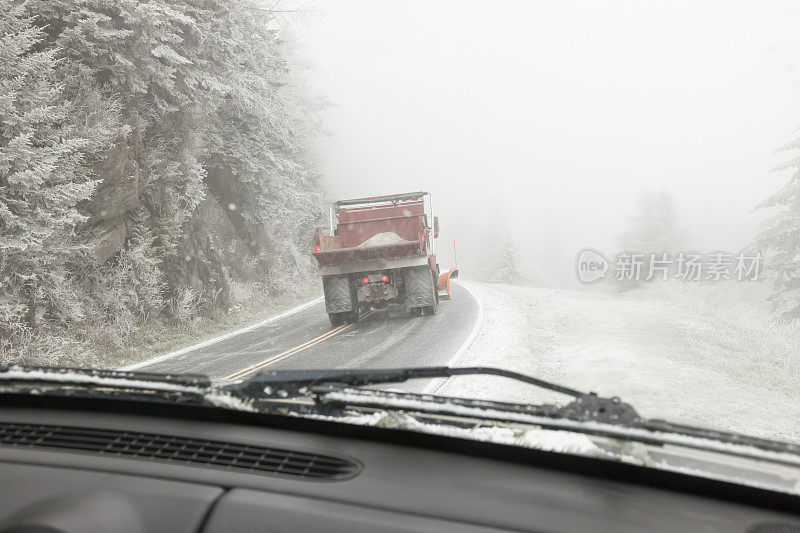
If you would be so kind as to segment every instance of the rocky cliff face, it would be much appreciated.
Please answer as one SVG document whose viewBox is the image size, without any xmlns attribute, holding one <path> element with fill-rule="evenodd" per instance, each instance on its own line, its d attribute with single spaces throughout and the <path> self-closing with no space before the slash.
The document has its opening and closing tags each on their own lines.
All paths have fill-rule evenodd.
<svg viewBox="0 0 800 533">
<path fill-rule="evenodd" d="M 170 286 L 187 286 L 216 306 L 226 308 L 230 302 L 229 271 L 244 257 L 255 257 L 268 246 L 267 232 L 263 223 L 254 223 L 246 220 L 240 208 L 245 202 L 239 182 L 229 168 L 213 166 L 206 169 L 204 184 L 204 198 L 192 212 L 177 242 L 174 256 L 165 260 Z M 136 162 L 137 136 L 133 136 L 110 149 L 107 159 L 97 165 L 96 172 L 104 178 L 93 197 L 80 207 L 89 218 L 81 233 L 95 260 L 101 264 L 109 262 L 126 247 L 133 234 L 137 218 L 153 216 L 146 207 L 146 183 Z"/>
<path fill-rule="evenodd" d="M 91 199 L 80 206 L 81 210 L 90 217 L 83 231 L 86 241 L 90 245 L 93 255 L 99 263 L 105 263 L 124 246 L 131 233 L 131 214 L 140 208 L 141 202 L 140 197 L 144 190 L 145 183 L 137 163 L 137 153 L 139 149 L 139 137 L 134 131 L 129 138 L 118 140 L 103 161 L 95 166 L 95 175 L 103 177 L 100 185 Z"/>
<path fill-rule="evenodd" d="M 306 98 L 303 84 L 269 9 L 251 0 L 185 2 L 180 0 L 77 2 L 70 0 L 34 0 L 0 5 L 0 18 L 15 36 L 0 42 L 0 71 L 8 82 L 0 89 L 3 105 L 0 164 L 0 361 L 17 361 L 24 348 L 34 361 L 53 363 L 69 351 L 82 354 L 99 340 L 116 348 L 135 341 L 137 332 L 151 323 L 179 324 L 199 313 L 227 310 L 233 302 L 296 290 L 310 274 L 309 254 L 300 253 L 321 212 L 320 179 L 307 148 L 319 129 L 316 106 Z M 49 360 L 35 355 L 50 352 Z"/>
</svg>

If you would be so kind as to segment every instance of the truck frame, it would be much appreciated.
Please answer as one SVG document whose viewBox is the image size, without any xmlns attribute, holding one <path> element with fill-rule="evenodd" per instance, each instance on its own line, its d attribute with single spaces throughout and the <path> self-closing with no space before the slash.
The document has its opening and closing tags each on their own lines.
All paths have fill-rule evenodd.
<svg viewBox="0 0 800 533">
<path fill-rule="evenodd" d="M 318 272 L 322 279 L 327 313 L 333 326 L 357 322 L 361 314 L 372 308 L 381 309 L 390 304 L 402 304 L 411 316 L 431 315 L 436 313 L 439 301 L 439 270 L 434 250 L 434 239 L 438 237 L 438 217 L 433 216 L 431 197 L 426 191 L 336 201 L 331 208 L 330 227 L 326 233 L 320 226 L 314 232 L 312 253 L 318 262 Z"/>
</svg>

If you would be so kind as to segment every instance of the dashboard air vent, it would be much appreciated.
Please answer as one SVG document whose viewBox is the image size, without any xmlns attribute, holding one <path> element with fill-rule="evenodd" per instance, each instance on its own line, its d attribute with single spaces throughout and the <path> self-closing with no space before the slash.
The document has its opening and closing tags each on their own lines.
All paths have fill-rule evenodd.
<svg viewBox="0 0 800 533">
<path fill-rule="evenodd" d="M 149 460 L 200 465 L 246 472 L 271 474 L 294 478 L 307 478 L 323 480 L 339 480 L 351 478 L 360 472 L 360 464 L 346 458 L 254 445 L 191 438 L 187 437 L 116 430 L 52 425 L 0 423 L 0 446 L 43 448 Z"/>
</svg>

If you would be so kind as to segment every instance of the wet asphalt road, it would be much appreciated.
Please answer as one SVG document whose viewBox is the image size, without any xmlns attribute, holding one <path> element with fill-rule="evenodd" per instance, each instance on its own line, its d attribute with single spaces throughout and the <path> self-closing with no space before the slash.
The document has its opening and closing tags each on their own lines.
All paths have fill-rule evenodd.
<svg viewBox="0 0 800 533">
<path fill-rule="evenodd" d="M 412 318 L 405 313 L 402 306 L 391 305 L 382 310 L 373 310 L 362 317 L 357 324 L 332 327 L 321 301 L 298 312 L 214 343 L 138 368 L 149 372 L 206 374 L 215 381 L 238 379 L 262 370 L 342 368 L 382 368 L 408 366 L 446 365 L 469 336 L 478 317 L 479 304 L 467 290 L 454 284 L 451 288 L 454 298 L 441 301 L 436 315 Z M 421 380 L 402 387 L 407 390 L 421 391 L 428 380 Z"/>
</svg>

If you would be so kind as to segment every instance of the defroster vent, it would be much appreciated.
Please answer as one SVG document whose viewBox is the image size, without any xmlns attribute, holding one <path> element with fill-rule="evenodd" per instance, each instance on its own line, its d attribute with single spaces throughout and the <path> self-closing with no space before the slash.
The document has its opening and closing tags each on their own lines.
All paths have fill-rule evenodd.
<svg viewBox="0 0 800 533">
<path fill-rule="evenodd" d="M 294 478 L 305 478 L 323 480 L 341 480 L 351 478 L 359 473 L 361 465 L 347 458 L 262 446 L 191 438 L 178 436 L 115 430 L 49 425 L 6 423 L 0 422 L 0 446 L 42 448 L 177 463 L 200 465 L 252 473 L 262 473 Z"/>
</svg>

